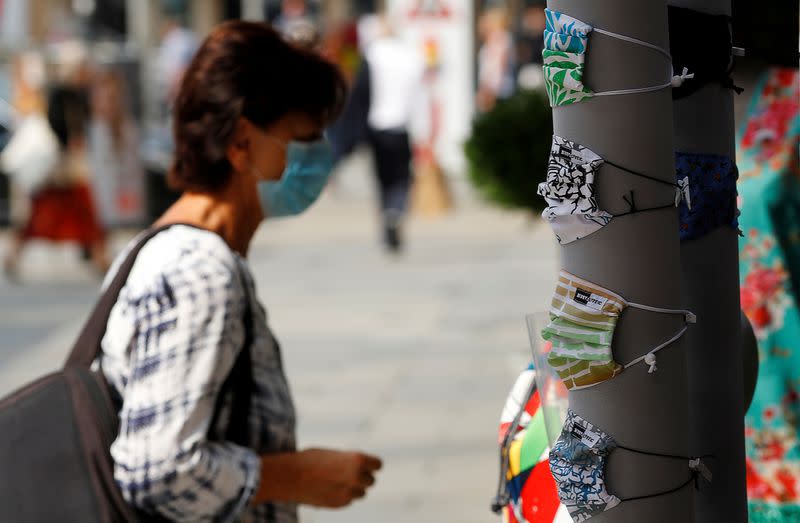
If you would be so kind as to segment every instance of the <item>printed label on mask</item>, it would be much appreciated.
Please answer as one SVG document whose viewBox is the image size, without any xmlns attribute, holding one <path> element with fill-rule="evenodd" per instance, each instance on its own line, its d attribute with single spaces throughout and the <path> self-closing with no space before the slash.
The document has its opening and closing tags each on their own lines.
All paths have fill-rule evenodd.
<svg viewBox="0 0 800 523">
<path fill-rule="evenodd" d="M 577 164 L 580 165 L 587 163 L 585 158 L 583 154 L 574 150 L 569 151 L 569 156 L 572 161 Z"/>
<path fill-rule="evenodd" d="M 581 443 L 582 443 L 591 449 L 597 444 L 600 439 L 599 435 L 590 430 L 586 430 L 583 435 L 581 439 Z"/>
<path fill-rule="evenodd" d="M 609 299 L 580 288 L 577 288 L 575 293 L 574 300 L 576 302 L 596 310 L 601 310 Z"/>
</svg>

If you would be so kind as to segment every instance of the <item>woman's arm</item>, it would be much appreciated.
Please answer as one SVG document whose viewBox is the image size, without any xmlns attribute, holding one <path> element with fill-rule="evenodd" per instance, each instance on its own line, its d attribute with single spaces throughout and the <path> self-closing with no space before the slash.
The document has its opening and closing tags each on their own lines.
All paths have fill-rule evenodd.
<svg viewBox="0 0 800 523">
<path fill-rule="evenodd" d="M 135 321 L 130 353 L 130 371 L 124 384 L 119 434 L 111 449 L 115 465 L 115 477 L 126 500 L 146 513 L 157 514 L 170 520 L 198 522 L 236 519 L 247 506 L 258 485 L 261 466 L 259 457 L 253 450 L 226 442 L 211 442 L 207 437 L 218 393 L 244 343 L 244 295 L 233 256 L 228 259 L 223 256 L 226 250 L 200 245 L 183 253 L 178 261 L 161 266 L 146 289 L 134 296 L 122 295 L 123 305 Z"/>
<path fill-rule="evenodd" d="M 320 449 L 310 449 L 296 452 L 265 455 L 261 457 L 261 479 L 259 489 L 250 502 L 255 505 L 267 502 L 292 502 L 328 508 L 340 508 L 365 495 L 366 489 L 375 483 L 374 474 L 383 466 L 379 458 L 358 452 L 348 452 Z"/>
</svg>

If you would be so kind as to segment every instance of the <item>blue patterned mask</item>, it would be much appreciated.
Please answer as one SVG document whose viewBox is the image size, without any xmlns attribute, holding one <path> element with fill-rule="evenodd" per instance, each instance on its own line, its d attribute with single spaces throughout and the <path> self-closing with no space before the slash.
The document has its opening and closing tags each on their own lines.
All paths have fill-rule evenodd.
<svg viewBox="0 0 800 523">
<path fill-rule="evenodd" d="M 710 483 L 712 474 L 700 458 L 691 458 L 641 451 L 622 446 L 616 443 L 612 437 L 569 410 L 561 435 L 551 450 L 549 456 L 551 472 L 556 482 L 559 499 L 566 507 L 574 522 L 579 523 L 607 510 L 614 508 L 622 502 L 653 497 L 673 492 L 694 482 L 699 473 Z M 683 484 L 674 489 L 653 494 L 624 498 L 620 498 L 607 491 L 604 476 L 607 457 L 617 448 L 640 454 L 686 461 L 691 475 Z"/>
<path fill-rule="evenodd" d="M 737 187 L 738 171 L 734 159 L 722 155 L 675 152 L 675 161 L 678 183 L 690 186 L 690 207 L 683 202 L 679 205 L 680 227 L 680 241 L 691 240 L 705 235 L 718 228 L 728 226 L 738 230 Z"/>
<path fill-rule="evenodd" d="M 265 218 L 287 217 L 300 214 L 309 208 L 319 197 L 327 182 L 333 167 L 333 156 L 331 147 L 327 140 L 320 140 L 312 143 L 298 142 L 290 142 L 287 148 L 287 166 L 280 181 L 263 181 L 258 183 L 259 198 Z"/>
</svg>

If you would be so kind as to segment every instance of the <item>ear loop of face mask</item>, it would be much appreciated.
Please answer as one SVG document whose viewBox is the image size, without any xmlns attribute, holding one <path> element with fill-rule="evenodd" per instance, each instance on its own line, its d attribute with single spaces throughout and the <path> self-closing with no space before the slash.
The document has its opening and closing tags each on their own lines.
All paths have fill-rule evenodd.
<svg viewBox="0 0 800 523">
<path fill-rule="evenodd" d="M 688 461 L 690 476 L 685 482 L 669 490 L 652 494 L 623 498 L 619 498 L 621 502 L 625 502 L 652 498 L 671 494 L 679 491 L 694 482 L 696 489 L 699 489 L 698 477 L 703 477 L 706 482 L 711 483 L 713 476 L 711 472 L 703 462 L 703 459 L 713 458 L 713 455 L 705 455 L 693 458 L 662 453 L 643 451 L 631 448 L 617 444 L 615 448 L 638 454 L 655 457 L 684 461 Z"/>
<path fill-rule="evenodd" d="M 607 160 L 603 160 L 604 163 L 620 170 L 626 173 L 653 181 L 668 186 L 673 187 L 675 194 L 674 203 L 643 209 L 637 208 L 634 195 L 634 191 L 630 190 L 628 195 L 622 197 L 629 206 L 629 210 L 625 212 L 611 215 L 616 218 L 638 213 L 668 209 L 668 208 L 677 207 L 681 200 L 687 203 L 687 208 L 691 210 L 691 197 L 687 178 L 684 182 L 674 183 L 631 170 L 613 162 Z"/>
<path fill-rule="evenodd" d="M 627 89 L 593 92 L 593 96 L 610 96 L 617 95 L 636 94 L 656 91 L 671 87 L 674 88 L 680 87 L 686 79 L 690 79 L 694 77 L 694 73 L 689 73 L 685 67 L 680 75 L 673 75 L 672 64 L 672 58 L 669 52 L 658 46 L 642 40 L 594 27 L 592 31 L 598 33 L 617 39 L 652 49 L 665 56 L 668 60 L 668 74 L 670 81 L 664 84 L 641 88 Z"/>
<path fill-rule="evenodd" d="M 288 149 L 288 143 L 276 137 L 271 134 L 266 134 L 266 137 L 271 141 L 280 147 L 285 153 Z M 264 176 L 261 170 L 259 169 L 253 164 L 251 167 L 255 172 L 257 176 L 260 181 L 267 181 Z"/>
<path fill-rule="evenodd" d="M 688 329 L 690 324 L 696 323 L 696 315 L 690 311 L 681 309 L 668 309 L 650 306 L 633 302 L 626 302 L 627 306 L 651 312 L 676 315 L 681 314 L 684 318 L 684 325 L 675 335 L 653 348 L 643 355 L 635 359 L 624 365 L 625 370 L 626 369 L 642 361 L 649 366 L 648 374 L 657 371 L 657 361 L 655 353 L 679 340 Z"/>
<path fill-rule="evenodd" d="M 531 377 L 531 383 L 518 411 L 508 429 L 503 439 L 500 450 L 500 474 L 497 491 L 491 505 L 491 511 L 499 515 L 503 508 L 509 504 L 511 500 L 506 490 L 508 472 L 510 465 L 509 448 L 512 441 L 518 430 L 522 416 L 526 412 L 525 408 L 535 392 L 537 387 L 535 377 Z"/>
</svg>

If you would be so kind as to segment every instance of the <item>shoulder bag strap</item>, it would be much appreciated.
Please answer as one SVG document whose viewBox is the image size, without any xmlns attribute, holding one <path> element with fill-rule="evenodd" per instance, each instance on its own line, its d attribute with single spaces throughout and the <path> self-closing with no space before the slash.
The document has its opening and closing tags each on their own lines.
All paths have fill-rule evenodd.
<svg viewBox="0 0 800 523">
<path fill-rule="evenodd" d="M 137 256 L 146 243 L 156 235 L 172 226 L 182 224 L 170 224 L 148 230 L 131 250 L 126 258 L 119 268 L 115 276 L 105 291 L 98 300 L 91 314 L 84 325 L 80 334 L 66 362 L 65 367 L 75 366 L 89 368 L 100 352 L 102 339 L 105 333 L 111 311 L 116 302 L 134 264 Z"/>
</svg>

